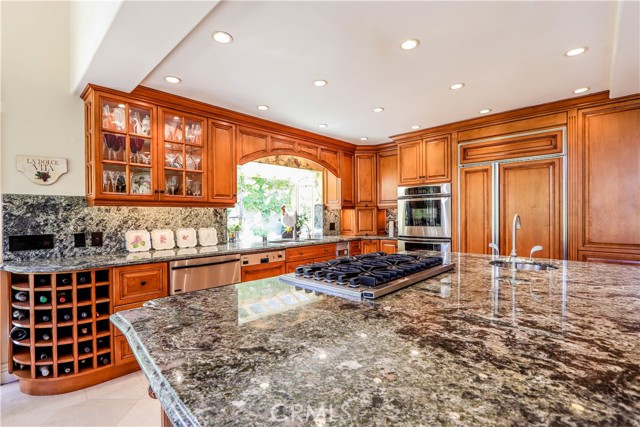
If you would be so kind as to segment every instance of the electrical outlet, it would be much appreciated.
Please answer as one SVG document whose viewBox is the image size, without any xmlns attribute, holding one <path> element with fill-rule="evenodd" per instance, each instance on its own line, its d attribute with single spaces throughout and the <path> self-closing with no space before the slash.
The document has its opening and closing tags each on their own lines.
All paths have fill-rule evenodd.
<svg viewBox="0 0 640 427">
<path fill-rule="evenodd" d="M 82 233 L 74 233 L 74 247 L 86 247 L 86 237 L 84 232 Z"/>
<path fill-rule="evenodd" d="M 329 225 L 329 230 L 331 231 L 335 231 L 336 229 L 336 224 L 334 222 L 330 222 Z"/>
<path fill-rule="evenodd" d="M 103 233 L 101 232 L 92 232 L 91 235 L 91 245 L 94 246 L 102 246 L 103 244 Z"/>
</svg>

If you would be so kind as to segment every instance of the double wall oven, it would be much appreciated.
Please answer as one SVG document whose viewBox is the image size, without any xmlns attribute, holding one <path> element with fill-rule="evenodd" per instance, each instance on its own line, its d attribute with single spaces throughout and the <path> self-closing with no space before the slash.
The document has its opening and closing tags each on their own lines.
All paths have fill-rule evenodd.
<svg viewBox="0 0 640 427">
<path fill-rule="evenodd" d="M 398 187 L 398 250 L 429 250 L 447 252 L 451 250 L 451 183 L 412 187 Z"/>
</svg>

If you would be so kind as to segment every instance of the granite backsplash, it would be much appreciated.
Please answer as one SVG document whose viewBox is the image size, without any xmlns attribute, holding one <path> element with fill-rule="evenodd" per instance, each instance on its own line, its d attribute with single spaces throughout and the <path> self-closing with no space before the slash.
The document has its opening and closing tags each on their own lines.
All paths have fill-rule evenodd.
<svg viewBox="0 0 640 427">
<path fill-rule="evenodd" d="M 111 207 L 87 207 L 85 196 L 73 196 L 2 194 L 3 243 L 3 257 L 5 261 L 16 261 L 49 258 L 117 253 L 125 250 L 125 232 L 134 229 L 143 229 L 150 230 L 164 228 L 175 230 L 182 227 L 215 227 L 218 231 L 218 239 L 220 243 L 226 242 L 226 231 L 227 213 L 226 209 L 212 208 L 140 207 L 117 206 Z M 30 251 L 9 251 L 9 235 L 55 234 L 54 249 Z M 90 246 L 90 232 L 103 232 L 103 246 L 99 247 Z M 74 248 L 74 233 L 86 233 L 87 247 Z"/>
<path fill-rule="evenodd" d="M 336 236 L 340 235 L 341 230 L 340 225 L 340 209 L 329 209 L 325 207 L 324 209 L 323 222 L 323 232 L 324 236 Z M 334 230 L 331 229 L 332 222 L 334 225 Z"/>
</svg>

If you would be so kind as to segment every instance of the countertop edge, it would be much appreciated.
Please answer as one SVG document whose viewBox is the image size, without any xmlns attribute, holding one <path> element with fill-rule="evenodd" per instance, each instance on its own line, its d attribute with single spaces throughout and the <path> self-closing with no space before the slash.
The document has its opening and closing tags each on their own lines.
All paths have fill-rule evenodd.
<svg viewBox="0 0 640 427">
<path fill-rule="evenodd" d="M 160 369 L 156 365 L 148 354 L 145 348 L 131 324 L 118 313 L 110 315 L 110 322 L 123 333 L 127 340 L 136 359 L 157 399 L 160 403 L 163 410 L 170 419 L 174 427 L 199 427 L 200 424 L 183 402 L 176 394 L 174 390 L 161 373 Z"/>
<path fill-rule="evenodd" d="M 180 248 L 175 248 L 168 251 L 174 251 L 174 255 L 160 256 L 155 257 L 155 253 L 165 251 L 121 252 L 113 254 L 91 255 L 77 257 L 36 259 L 27 261 L 6 261 L 0 264 L 0 271 L 5 271 L 16 274 L 41 273 L 51 273 L 70 272 L 89 269 L 119 267 L 133 265 L 140 265 L 161 262 L 167 262 L 190 259 L 194 259 L 232 254 L 239 254 L 258 253 L 272 251 L 285 250 L 289 248 L 346 242 L 362 240 L 397 240 L 397 237 L 381 236 L 327 236 L 320 240 L 279 243 L 271 243 L 263 247 L 237 248 L 231 247 L 227 244 L 215 246 L 220 250 L 203 253 L 189 254 L 185 253 L 179 254 Z M 59 264 L 50 264 L 54 262 L 59 262 Z M 188 250 L 197 248 L 184 248 Z M 200 250 L 204 247 L 196 247 Z M 145 254 L 149 256 L 142 258 Z M 134 258 L 139 255 L 141 258 Z M 101 261 L 101 257 L 106 258 Z"/>
</svg>

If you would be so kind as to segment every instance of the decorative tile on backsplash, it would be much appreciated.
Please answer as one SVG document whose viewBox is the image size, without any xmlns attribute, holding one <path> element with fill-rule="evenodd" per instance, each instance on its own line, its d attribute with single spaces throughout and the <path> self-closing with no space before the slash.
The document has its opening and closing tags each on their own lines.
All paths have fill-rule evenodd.
<svg viewBox="0 0 640 427">
<path fill-rule="evenodd" d="M 398 209 L 386 209 L 386 215 L 385 234 L 389 236 L 389 222 L 392 221 L 394 222 L 394 237 L 398 236 L 397 210 Z"/>
<path fill-rule="evenodd" d="M 325 236 L 335 236 L 340 235 L 341 230 L 340 225 L 340 209 L 329 209 L 325 208 L 324 211 L 323 227 L 324 231 L 323 232 Z M 333 222 L 335 229 L 333 230 L 330 229 Z"/>
<path fill-rule="evenodd" d="M 8 194 L 2 194 L 3 218 L 3 256 L 5 261 L 15 261 L 32 259 L 115 253 L 125 251 L 125 234 L 127 230 L 140 229 L 150 230 L 164 228 L 175 230 L 181 228 L 215 227 L 218 232 L 218 241 L 222 243 L 226 242 L 226 209 L 210 208 L 144 207 L 88 207 L 84 196 L 55 196 Z M 54 248 L 45 250 L 9 252 L 9 235 L 55 234 Z M 90 232 L 103 232 L 103 246 L 99 247 L 90 246 Z M 74 233 L 84 233 L 87 238 L 87 247 L 74 248 Z"/>
</svg>

